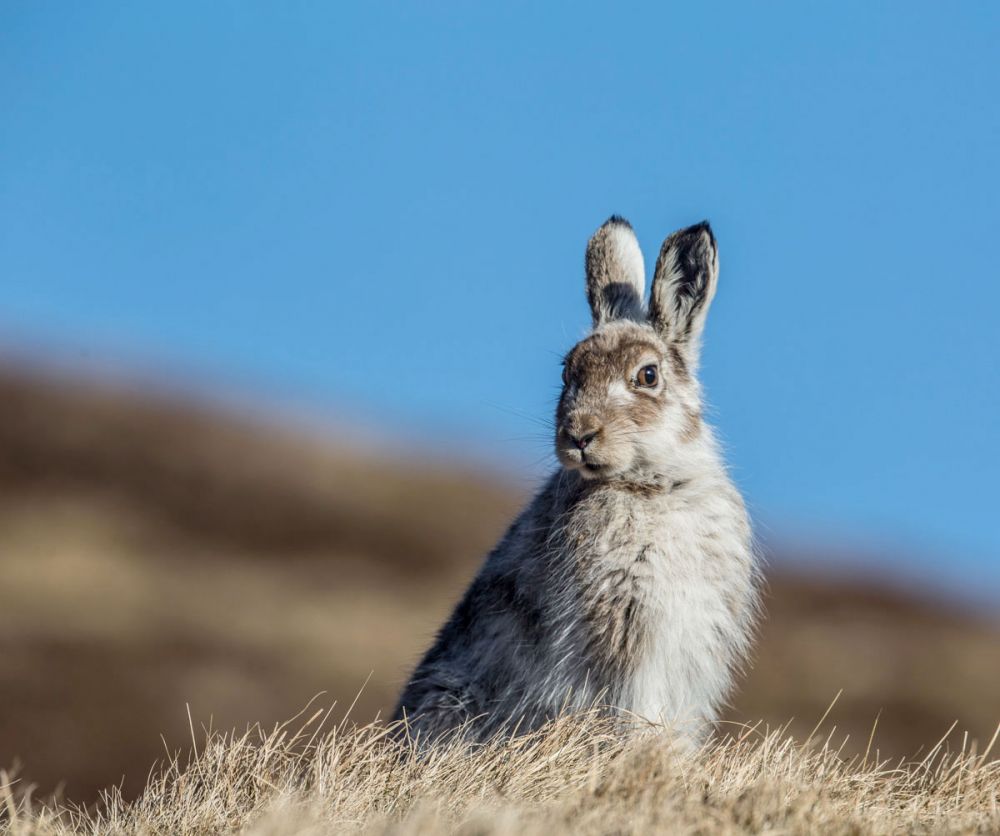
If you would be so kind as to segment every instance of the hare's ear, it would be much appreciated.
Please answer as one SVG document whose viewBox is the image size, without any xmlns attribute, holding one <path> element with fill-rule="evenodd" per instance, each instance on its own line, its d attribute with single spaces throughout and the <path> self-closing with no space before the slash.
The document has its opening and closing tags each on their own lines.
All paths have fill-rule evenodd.
<svg viewBox="0 0 1000 836">
<path fill-rule="evenodd" d="M 586 254 L 586 290 L 595 328 L 609 321 L 624 318 L 640 321 L 644 318 L 643 303 L 645 276 L 643 257 L 630 223 L 619 216 L 613 216 L 594 233 L 588 244 Z"/>
<path fill-rule="evenodd" d="M 708 308 L 716 290 L 718 274 L 718 252 L 715 239 L 708 223 L 704 222 L 672 233 L 664 242 L 656 264 L 649 305 L 649 315 L 651 322 L 665 340 L 678 351 L 691 372 L 697 367 L 701 335 Z"/>
</svg>

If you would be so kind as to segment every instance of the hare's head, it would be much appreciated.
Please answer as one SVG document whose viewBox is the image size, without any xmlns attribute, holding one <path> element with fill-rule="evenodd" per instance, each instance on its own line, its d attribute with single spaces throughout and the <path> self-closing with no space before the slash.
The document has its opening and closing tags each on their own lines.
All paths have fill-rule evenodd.
<svg viewBox="0 0 1000 836">
<path fill-rule="evenodd" d="M 672 233 L 664 242 L 657 261 L 648 306 L 644 301 L 644 264 L 639 245 L 628 221 L 613 216 L 592 236 L 586 251 L 586 290 L 593 317 L 593 331 L 567 354 L 564 361 L 563 388 L 556 414 L 556 447 L 561 464 L 589 479 L 644 479 L 665 473 L 695 444 L 702 433 L 700 395 L 696 374 L 701 335 L 707 311 L 715 291 L 718 272 L 717 246 L 709 225 L 704 223 Z"/>
</svg>

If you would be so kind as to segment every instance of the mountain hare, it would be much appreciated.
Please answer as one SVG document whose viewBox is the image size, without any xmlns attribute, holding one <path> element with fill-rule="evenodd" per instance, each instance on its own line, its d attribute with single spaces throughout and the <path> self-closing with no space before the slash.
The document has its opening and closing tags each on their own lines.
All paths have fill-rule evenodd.
<svg viewBox="0 0 1000 836">
<path fill-rule="evenodd" d="M 586 251 L 586 289 L 594 330 L 564 357 L 563 387 L 556 413 L 556 451 L 562 467 L 553 474 L 495 547 L 405 687 L 395 714 L 413 736 L 426 742 L 456 729 L 472 740 L 484 740 L 499 732 L 528 731 L 561 713 L 599 706 L 625 721 L 645 721 L 669 727 L 692 746 L 703 739 L 750 648 L 758 595 L 758 576 L 749 522 L 740 494 L 729 479 L 710 429 L 703 421 L 697 371 L 701 332 L 718 280 L 717 244 L 707 222 L 677 232 L 666 238 L 657 261 L 648 306 L 644 302 L 644 264 L 631 224 L 614 215 L 592 237 Z"/>
</svg>

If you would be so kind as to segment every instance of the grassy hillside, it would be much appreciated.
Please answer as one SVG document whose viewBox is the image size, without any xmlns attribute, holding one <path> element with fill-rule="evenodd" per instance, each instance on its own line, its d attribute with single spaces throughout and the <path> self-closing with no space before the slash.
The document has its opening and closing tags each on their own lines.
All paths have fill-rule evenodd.
<svg viewBox="0 0 1000 836">
<path fill-rule="evenodd" d="M 409 666 L 524 497 L 486 474 L 418 461 L 400 461 L 373 447 L 341 447 L 212 409 L 5 369 L 0 372 L 0 667 L 0 766 L 20 761 L 22 777 L 46 793 L 62 785 L 66 798 L 87 801 L 113 783 L 131 798 L 145 785 L 149 765 L 164 753 L 161 732 L 172 749 L 190 741 L 186 703 L 195 721 L 223 729 L 286 719 L 320 693 L 362 721 L 389 707 Z M 980 740 L 988 739 L 1000 717 L 1000 677 L 996 673 L 999 635 L 995 624 L 884 588 L 784 574 L 771 576 L 768 613 L 754 670 L 733 701 L 732 720 L 784 724 L 801 737 L 807 734 L 839 690 L 844 691 L 827 722 L 848 752 L 864 751 L 875 716 L 882 710 L 875 742 L 883 755 L 906 756 L 935 742 L 954 721 Z M 594 788 L 576 773 L 574 787 Z"/>
<path fill-rule="evenodd" d="M 949 754 L 935 746 L 922 760 L 900 765 L 881 760 L 870 752 L 846 760 L 835 746 L 797 742 L 778 731 L 766 735 L 749 728 L 694 754 L 679 753 L 660 735 L 624 739 L 596 718 L 565 718 L 530 736 L 470 749 L 451 744 L 417 757 L 388 740 L 384 725 L 324 730 L 321 710 L 305 720 L 243 734 L 208 735 L 190 761 L 173 760 L 151 776 L 147 789 L 135 802 L 126 802 L 113 789 L 98 806 L 84 812 L 50 804 L 41 806 L 0 782 L 0 824 L 6 815 L 11 836 L 77 836 L 81 834 L 268 834 L 278 836 L 360 833 L 405 836 L 442 833 L 552 836 L 556 834 L 737 833 L 995 833 L 1000 827 L 1000 761 L 971 749 Z"/>
</svg>

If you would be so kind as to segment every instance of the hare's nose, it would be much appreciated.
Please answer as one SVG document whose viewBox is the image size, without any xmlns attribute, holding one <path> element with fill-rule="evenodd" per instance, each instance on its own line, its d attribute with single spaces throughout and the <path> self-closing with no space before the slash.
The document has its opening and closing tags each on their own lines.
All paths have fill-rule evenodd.
<svg viewBox="0 0 1000 836">
<path fill-rule="evenodd" d="M 576 447 L 582 451 L 590 444 L 600 431 L 599 429 L 575 435 L 570 434 L 570 438 Z"/>
</svg>

